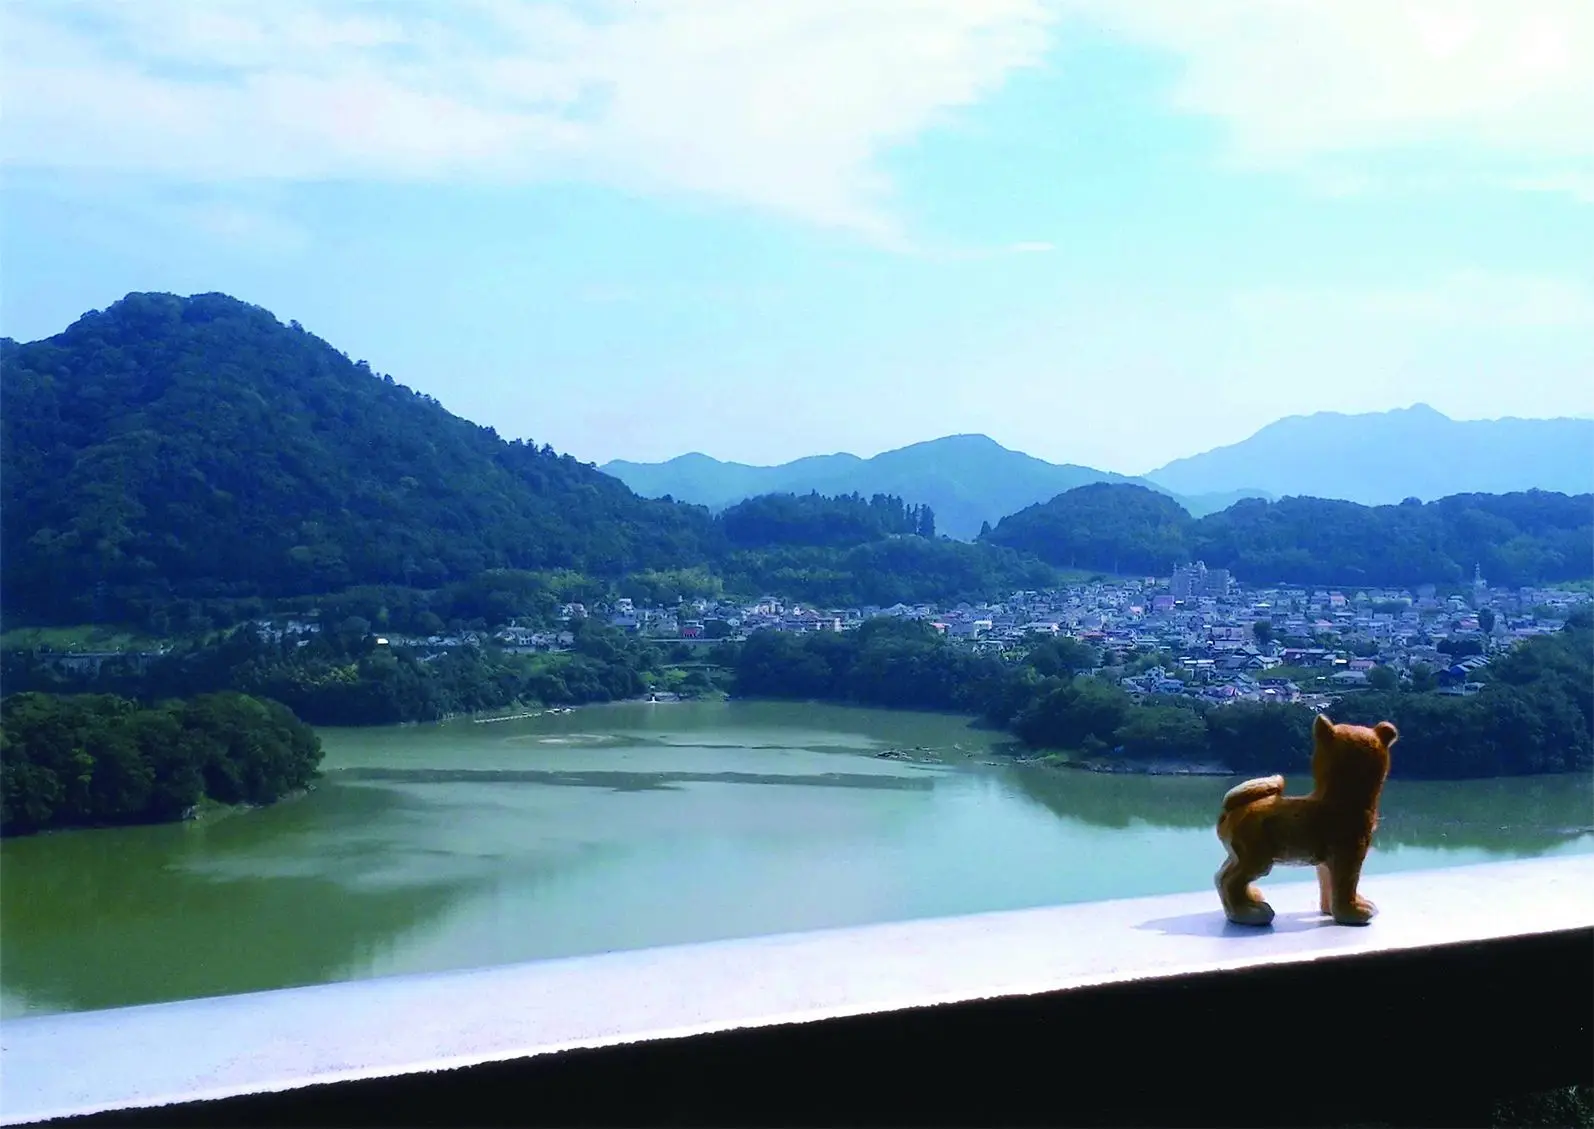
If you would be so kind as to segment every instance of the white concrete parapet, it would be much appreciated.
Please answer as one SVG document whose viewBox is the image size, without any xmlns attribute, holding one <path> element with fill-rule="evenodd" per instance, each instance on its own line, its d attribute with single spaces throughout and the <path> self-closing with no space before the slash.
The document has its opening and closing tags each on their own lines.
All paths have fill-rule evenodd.
<svg viewBox="0 0 1594 1129">
<path fill-rule="evenodd" d="M 1594 928 L 1594 856 L 1572 856 L 1373 876 L 1363 886 L 1381 914 L 1366 928 L 1338 927 L 1316 913 L 1315 882 L 1263 883 L 1278 915 L 1271 929 L 1228 926 L 1213 891 L 621 952 L 468 971 L 387 978 L 91 1012 L 23 1018 L 0 1023 L 0 1124 L 12 1125 L 82 1114 L 281 1091 L 320 1083 L 380 1078 L 592 1048 L 980 1000 L 1428 948 Z"/>
</svg>

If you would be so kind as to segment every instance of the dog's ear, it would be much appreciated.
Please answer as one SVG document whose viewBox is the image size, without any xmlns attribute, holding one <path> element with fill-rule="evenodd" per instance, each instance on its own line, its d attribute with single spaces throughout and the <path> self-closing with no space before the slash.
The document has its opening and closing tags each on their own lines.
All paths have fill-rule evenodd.
<svg viewBox="0 0 1594 1129">
<path fill-rule="evenodd" d="M 1394 725 L 1388 721 L 1383 721 L 1374 726 L 1374 731 L 1383 745 L 1387 748 L 1393 744 L 1399 737 L 1398 731 Z"/>
<path fill-rule="evenodd" d="M 1326 715 L 1318 714 L 1315 720 L 1313 730 L 1314 738 L 1320 742 L 1331 739 L 1334 735 L 1335 727 L 1331 720 Z"/>
</svg>

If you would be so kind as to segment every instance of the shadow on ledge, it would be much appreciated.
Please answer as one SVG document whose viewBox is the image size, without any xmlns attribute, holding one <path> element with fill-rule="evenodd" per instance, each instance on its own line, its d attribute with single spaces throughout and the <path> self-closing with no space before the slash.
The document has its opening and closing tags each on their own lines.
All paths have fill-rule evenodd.
<svg viewBox="0 0 1594 1129">
<path fill-rule="evenodd" d="M 1594 930 L 1575 931 L 1394 954 L 1363 955 L 1014 999 L 1001 999 L 547 1056 L 471 1068 L 58 1121 L 57 1125 L 192 1126 L 198 1125 L 323 1126 L 651 1125 L 1437 1126 L 1576 1124 L 1588 1092 L 1525 1104 L 1521 1096 L 1594 1082 Z"/>
</svg>

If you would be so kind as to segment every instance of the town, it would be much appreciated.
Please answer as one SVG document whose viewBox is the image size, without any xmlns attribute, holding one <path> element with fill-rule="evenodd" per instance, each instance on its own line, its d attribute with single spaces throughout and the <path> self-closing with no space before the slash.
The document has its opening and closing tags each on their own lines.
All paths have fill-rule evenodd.
<svg viewBox="0 0 1594 1129">
<path fill-rule="evenodd" d="M 1096 649 L 1100 673 L 1119 672 L 1120 684 L 1133 695 L 1184 695 L 1216 704 L 1232 701 L 1297 701 L 1320 709 L 1333 694 L 1362 687 L 1406 685 L 1453 695 L 1472 695 L 1482 686 L 1475 673 L 1495 654 L 1529 637 L 1558 631 L 1573 608 L 1591 600 L 1590 592 L 1551 588 L 1492 589 L 1480 573 L 1458 590 L 1440 593 L 1434 584 L 1411 589 L 1248 585 L 1198 562 L 1166 578 L 1098 579 L 1047 590 L 1015 592 L 1004 601 L 939 607 L 932 604 L 817 608 L 767 595 L 753 601 L 690 600 L 676 607 L 643 607 L 623 598 L 606 605 L 565 604 L 557 628 L 513 624 L 427 636 L 377 634 L 376 645 L 403 647 L 429 659 L 459 647 L 487 647 L 520 654 L 563 651 L 575 642 L 569 623 L 590 617 L 661 644 L 707 647 L 767 630 L 797 633 L 850 631 L 879 616 L 922 621 L 956 645 L 987 653 L 1020 655 L 1039 638 L 1066 636 Z M 314 620 L 261 621 L 260 631 L 275 637 L 317 633 Z M 88 655 L 60 656 L 69 663 L 92 661 Z"/>
</svg>

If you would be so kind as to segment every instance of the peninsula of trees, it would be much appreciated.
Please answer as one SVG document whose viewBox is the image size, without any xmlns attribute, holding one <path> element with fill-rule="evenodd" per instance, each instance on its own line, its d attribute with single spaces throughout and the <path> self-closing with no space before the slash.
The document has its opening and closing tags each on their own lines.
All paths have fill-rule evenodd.
<svg viewBox="0 0 1594 1129">
<path fill-rule="evenodd" d="M 205 798 L 223 804 L 265 804 L 310 786 L 323 755 L 319 736 L 281 704 L 225 691 L 188 700 L 146 706 L 112 694 L 58 695 L 34 692 L 10 694 L 0 704 L 0 834 L 11 835 L 59 828 L 180 820 Z"/>
</svg>

